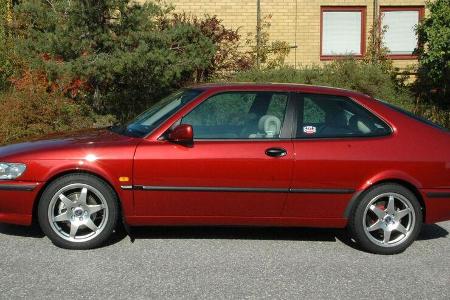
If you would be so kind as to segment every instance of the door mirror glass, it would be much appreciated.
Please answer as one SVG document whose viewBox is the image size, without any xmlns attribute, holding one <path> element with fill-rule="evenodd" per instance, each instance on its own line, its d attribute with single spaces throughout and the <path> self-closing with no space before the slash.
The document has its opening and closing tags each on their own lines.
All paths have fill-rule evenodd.
<svg viewBox="0 0 450 300">
<path fill-rule="evenodd" d="M 169 133 L 168 140 L 175 143 L 186 144 L 192 144 L 193 142 L 193 129 L 191 125 L 187 124 L 182 124 L 177 126 Z"/>
</svg>

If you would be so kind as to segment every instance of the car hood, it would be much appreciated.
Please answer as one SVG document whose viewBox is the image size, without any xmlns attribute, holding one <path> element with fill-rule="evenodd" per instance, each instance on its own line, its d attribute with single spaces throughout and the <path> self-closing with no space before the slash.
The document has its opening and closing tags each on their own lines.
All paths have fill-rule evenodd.
<svg viewBox="0 0 450 300">
<path fill-rule="evenodd" d="M 9 158 L 34 159 L 78 159 L 85 156 L 88 153 L 95 153 L 97 149 L 105 149 L 119 147 L 135 147 L 140 139 L 120 135 L 107 129 L 90 129 L 79 131 L 47 135 L 34 140 L 0 147 L 0 160 L 4 160 L 8 161 Z"/>
</svg>

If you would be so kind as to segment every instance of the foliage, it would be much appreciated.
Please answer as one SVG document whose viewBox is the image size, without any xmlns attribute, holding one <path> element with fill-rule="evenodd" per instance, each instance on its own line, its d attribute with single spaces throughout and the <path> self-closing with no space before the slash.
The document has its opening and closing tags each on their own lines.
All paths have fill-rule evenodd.
<svg viewBox="0 0 450 300">
<path fill-rule="evenodd" d="M 0 94 L 0 111 L 3 112 L 0 124 L 0 144 L 15 142 L 34 136 L 45 134 L 57 131 L 66 131 L 94 126 L 95 116 L 87 106 L 78 104 L 72 100 L 64 97 L 62 91 L 54 87 L 51 87 L 43 74 L 34 74 L 27 72 L 23 77 L 14 81 L 15 87 L 6 92 Z"/>
<path fill-rule="evenodd" d="M 10 14 L 10 0 L 0 0 L 0 91 L 6 89 L 8 86 L 8 81 L 9 77 L 13 74 L 13 66 L 11 60 L 11 41 L 8 34 L 6 25 L 9 20 Z"/>
<path fill-rule="evenodd" d="M 384 41 L 384 36 L 387 30 L 387 27 L 380 28 L 381 21 L 375 20 L 369 31 L 369 35 L 367 47 L 366 52 L 364 56 L 364 62 L 371 64 L 376 64 L 380 66 L 386 73 L 393 73 L 393 67 L 392 60 L 388 57 L 389 49 L 385 46 Z"/>
<path fill-rule="evenodd" d="M 287 42 L 278 40 L 270 41 L 270 35 L 269 30 L 271 26 L 270 20 L 271 16 L 269 15 L 264 18 L 259 28 L 256 30 L 260 32 L 259 40 L 258 44 L 258 35 L 253 33 L 249 33 L 246 43 L 249 48 L 251 49 L 250 53 L 252 61 L 252 65 L 258 67 L 268 68 L 269 69 L 280 68 L 284 66 L 286 57 L 290 54 L 290 46 Z M 260 66 L 258 66 L 257 60 L 259 60 Z"/>
<path fill-rule="evenodd" d="M 412 96 L 406 89 L 399 88 L 395 81 L 392 80 L 391 76 L 384 71 L 383 67 L 378 64 L 372 63 L 367 63 L 350 59 L 344 59 L 335 61 L 329 64 L 322 66 L 305 67 L 297 69 L 290 67 L 286 67 L 276 70 L 254 70 L 247 72 L 238 73 L 234 79 L 238 81 L 273 82 L 297 83 L 319 85 L 330 86 L 356 90 L 375 97 L 391 101 L 397 103 L 402 103 L 413 106 L 414 102 L 411 102 Z"/>
<path fill-rule="evenodd" d="M 450 109 L 450 0 L 437 0 L 426 3 L 430 13 L 417 28 L 419 43 L 422 47 L 417 50 L 419 57 L 419 71 L 416 89 L 419 97 L 422 101 L 434 103 L 445 109 Z"/>
<path fill-rule="evenodd" d="M 83 100 L 97 111 L 114 114 L 121 120 L 127 119 L 143 109 L 156 99 L 179 87 L 195 80 L 193 75 L 198 70 L 206 70 L 215 55 L 215 47 L 212 41 L 196 27 L 188 23 L 166 21 L 170 16 L 171 8 L 149 2 L 142 4 L 127 0 L 80 1 L 60 0 L 23 0 L 15 9 L 13 28 L 16 39 L 15 43 L 17 52 L 27 59 L 33 69 L 44 70 L 49 80 L 61 85 L 61 78 L 70 78 L 66 90 L 69 96 Z"/>
<path fill-rule="evenodd" d="M 242 52 L 240 48 L 240 36 L 238 30 L 235 30 L 227 28 L 222 24 L 222 21 L 215 16 L 206 15 L 202 18 L 201 18 L 183 13 L 175 13 L 172 18 L 168 19 L 171 25 L 182 24 L 187 25 L 191 25 L 199 29 L 203 35 L 207 37 L 212 41 L 216 48 L 215 54 L 207 67 L 196 72 L 196 81 L 199 82 L 207 80 L 214 76 L 218 76 L 232 72 L 247 70 L 252 67 L 252 60 L 249 54 Z"/>
</svg>

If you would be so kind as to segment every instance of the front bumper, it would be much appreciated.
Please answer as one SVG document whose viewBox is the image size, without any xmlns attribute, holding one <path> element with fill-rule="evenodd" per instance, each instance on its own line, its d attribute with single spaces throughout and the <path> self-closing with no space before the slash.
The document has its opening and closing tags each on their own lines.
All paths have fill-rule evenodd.
<svg viewBox="0 0 450 300">
<path fill-rule="evenodd" d="M 32 221 L 33 207 L 38 194 L 42 186 L 42 183 L 36 182 L 10 181 L 2 181 L 0 184 L 0 223 L 7 223 L 23 225 L 30 225 Z"/>
</svg>

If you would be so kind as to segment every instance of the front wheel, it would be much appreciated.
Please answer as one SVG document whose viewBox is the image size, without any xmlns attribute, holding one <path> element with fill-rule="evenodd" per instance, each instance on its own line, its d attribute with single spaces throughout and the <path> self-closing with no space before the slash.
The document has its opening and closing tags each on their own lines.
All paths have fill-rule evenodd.
<svg viewBox="0 0 450 300">
<path fill-rule="evenodd" d="M 60 247 L 70 249 L 89 249 L 101 246 L 111 235 L 117 223 L 118 215 L 118 204 L 117 197 L 111 187 L 103 181 L 95 176 L 84 174 L 72 174 L 61 177 L 50 184 L 43 193 L 38 206 L 38 218 L 40 226 L 44 232 L 54 244 Z"/>
<path fill-rule="evenodd" d="M 402 186 L 395 184 L 383 184 L 373 188 L 364 194 L 353 213 L 349 221 L 349 229 L 352 236 L 361 248 L 369 252 L 380 254 L 394 254 L 402 252 L 414 242 L 420 232 L 422 226 L 423 218 L 421 206 L 416 197 L 411 191 Z"/>
</svg>

